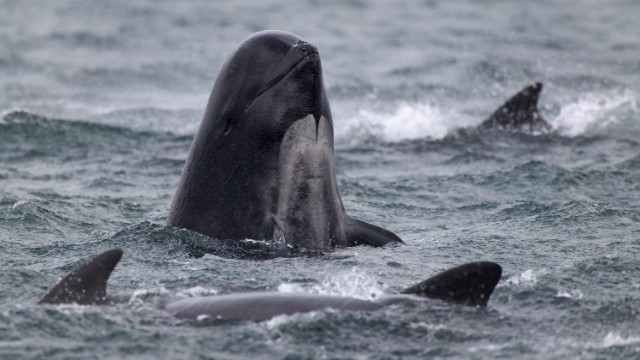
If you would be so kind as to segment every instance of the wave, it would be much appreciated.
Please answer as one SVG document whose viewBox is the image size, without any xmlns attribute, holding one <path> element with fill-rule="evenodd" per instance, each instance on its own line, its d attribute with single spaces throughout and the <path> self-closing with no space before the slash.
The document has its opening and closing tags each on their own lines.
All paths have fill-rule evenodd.
<svg viewBox="0 0 640 360">
<path fill-rule="evenodd" d="M 158 129 L 157 123 L 150 123 L 148 128 L 134 128 L 127 126 L 137 119 L 149 117 L 167 117 L 166 111 L 161 109 L 147 108 L 122 111 L 115 111 L 101 116 L 94 121 L 73 120 L 46 116 L 19 109 L 6 112 L 0 119 L 0 127 L 4 128 L 3 132 L 11 131 L 12 128 L 25 131 L 28 126 L 29 130 L 46 129 L 48 135 L 59 135 L 63 133 L 75 133 L 72 135 L 83 135 L 76 132 L 111 134 L 122 136 L 152 135 L 165 133 L 170 134 L 170 131 L 166 131 L 162 128 Z"/>
<path fill-rule="evenodd" d="M 574 137 L 609 127 L 620 123 L 627 119 L 632 119 L 636 123 L 640 120 L 637 103 L 637 96 L 628 90 L 621 92 L 595 93 L 588 93 L 581 96 L 576 100 L 561 107 L 559 114 L 550 120 L 555 129 L 564 136 Z M 633 125 L 637 128 L 639 124 L 628 124 Z"/>
<path fill-rule="evenodd" d="M 164 132 L 135 130 L 124 127 L 103 124 L 85 121 L 79 121 L 51 118 L 19 110 L 7 113 L 0 121 L 0 153 L 2 158 L 8 161 L 20 161 L 50 157 L 59 158 L 65 161 L 72 159 L 83 158 L 113 157 L 117 155 L 151 147 L 157 147 L 158 143 L 164 144 L 174 142 L 181 144 L 187 147 L 192 138 Z"/>
<path fill-rule="evenodd" d="M 129 133 L 128 129 L 116 126 L 80 121 L 52 118 L 21 110 L 14 110 L 5 114 L 0 121 L 0 125 L 3 129 L 3 134 L 13 130 L 16 134 L 22 131 L 27 132 L 29 129 L 29 133 L 24 135 L 38 136 L 40 131 L 46 131 L 47 136 L 57 136 L 66 133 L 75 132 L 79 131 L 89 133 L 116 133 L 119 135 L 125 135 Z"/>
<path fill-rule="evenodd" d="M 340 142 L 355 143 L 372 140 L 388 142 L 400 142 L 421 139 L 441 140 L 462 128 L 479 125 L 484 118 L 474 119 L 462 109 L 455 109 L 432 102 L 400 102 L 387 109 L 361 109 L 353 116 L 345 121 L 343 125 L 336 124 L 336 137 Z M 630 90 L 623 91 L 595 92 L 582 94 L 577 99 L 561 105 L 555 114 L 542 113 L 552 126 L 553 133 L 567 137 L 574 137 L 611 132 L 627 133 L 629 129 L 635 132 L 640 132 L 640 112 L 638 108 L 638 96 Z"/>
<path fill-rule="evenodd" d="M 157 225 L 144 220 L 144 222 L 128 227 L 114 234 L 109 240 L 110 246 L 118 246 L 126 249 L 135 243 L 137 247 L 145 247 L 147 251 L 152 252 L 159 258 L 181 254 L 194 258 L 200 258 L 206 254 L 210 254 L 228 259 L 267 260 L 282 257 L 296 257 L 300 256 L 321 257 L 325 254 L 320 251 L 309 250 L 286 247 L 281 247 L 269 241 L 247 239 L 240 241 L 224 239 L 215 239 L 189 230 L 176 228 L 166 225 Z"/>
<path fill-rule="evenodd" d="M 190 139 L 198 130 L 200 113 L 189 109 L 170 110 L 151 107 L 114 110 L 96 116 L 88 121 L 76 121 L 50 118 L 21 110 L 8 112 L 0 122 L 0 127 L 4 127 L 2 137 L 11 134 L 11 126 L 20 127 L 12 132 L 27 134 L 31 138 L 58 136 L 73 137 L 67 144 L 73 144 L 84 135 L 88 137 L 115 135 L 122 138 L 138 138 L 150 135 L 156 137 L 160 134 L 185 140 Z M 372 141 L 396 143 L 422 139 L 441 140 L 463 129 L 473 128 L 482 122 L 485 117 L 469 114 L 468 109 L 458 108 L 433 101 L 421 101 L 411 102 L 401 101 L 385 107 L 373 105 L 359 109 L 355 114 L 343 121 L 335 121 L 335 135 L 338 143 L 356 145 Z M 596 134 L 640 132 L 640 113 L 637 94 L 629 90 L 586 93 L 549 111 L 543 111 L 543 115 L 552 126 L 554 134 L 570 138 Z"/>
<path fill-rule="evenodd" d="M 408 103 L 402 102 L 391 112 L 378 112 L 365 109 L 361 109 L 356 116 L 346 121 L 343 129 L 339 129 L 338 138 L 345 139 L 350 138 L 361 139 L 374 138 L 389 142 L 396 142 L 423 138 L 442 139 L 455 127 L 456 122 L 451 120 L 457 117 L 452 111 L 441 108 L 434 104 L 428 103 Z"/>
</svg>

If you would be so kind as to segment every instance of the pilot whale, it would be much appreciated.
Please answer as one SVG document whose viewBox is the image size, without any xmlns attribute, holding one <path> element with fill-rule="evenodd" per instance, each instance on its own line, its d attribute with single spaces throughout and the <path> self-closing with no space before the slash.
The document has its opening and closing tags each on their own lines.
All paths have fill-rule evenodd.
<svg viewBox="0 0 640 360">
<path fill-rule="evenodd" d="M 262 31 L 249 36 L 230 56 L 219 71 L 202 120 L 190 150 L 166 220 L 167 225 L 191 230 L 219 240 L 263 240 L 284 248 L 319 250 L 358 245 L 383 246 L 389 243 L 402 243 L 401 239 L 390 231 L 351 217 L 345 211 L 335 176 L 333 119 L 324 86 L 320 57 L 317 48 L 294 34 L 281 31 Z M 551 127 L 540 115 L 537 106 L 542 84 L 535 83 L 513 96 L 480 125 L 480 129 L 520 130 L 534 132 L 548 131 Z"/>
<path fill-rule="evenodd" d="M 204 316 L 223 321 L 261 321 L 280 315 L 287 315 L 310 312 L 329 308 L 348 311 L 373 311 L 392 304 L 420 301 L 425 298 L 436 299 L 450 303 L 482 307 L 486 306 L 493 291 L 500 279 L 502 272 L 500 265 L 486 261 L 479 261 L 465 264 L 449 269 L 408 288 L 399 294 L 383 296 L 373 301 L 344 296 L 278 293 L 274 292 L 228 294 L 184 299 L 167 304 L 164 310 L 176 317 L 187 319 L 199 319 Z M 111 249 L 95 256 L 69 273 L 37 303 L 41 305 L 71 304 L 88 305 L 108 305 L 113 302 L 108 298 L 106 288 L 109 277 L 124 253 L 119 249 Z"/>
<path fill-rule="evenodd" d="M 513 96 L 496 110 L 485 120 L 478 127 L 482 129 L 519 130 L 532 133 L 545 133 L 551 131 L 551 126 L 541 115 L 538 108 L 538 103 L 541 92 L 543 88 L 543 83 L 537 82 L 526 87 Z"/>
<path fill-rule="evenodd" d="M 188 229 L 220 240 L 265 240 L 294 248 L 319 250 L 358 245 L 384 246 L 389 243 L 402 243 L 401 239 L 390 231 L 353 218 L 346 214 L 335 176 L 333 119 L 324 86 L 320 57 L 317 48 L 292 33 L 280 31 L 262 31 L 252 35 L 242 42 L 221 68 L 214 85 L 200 126 L 194 139 L 166 221 L 167 225 Z"/>
</svg>

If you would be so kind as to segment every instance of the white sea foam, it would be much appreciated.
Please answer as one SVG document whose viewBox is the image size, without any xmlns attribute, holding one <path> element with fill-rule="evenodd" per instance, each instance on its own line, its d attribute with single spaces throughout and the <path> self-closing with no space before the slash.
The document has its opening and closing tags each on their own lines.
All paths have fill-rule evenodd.
<svg viewBox="0 0 640 360">
<path fill-rule="evenodd" d="M 538 280 L 538 276 L 543 274 L 547 271 L 543 270 L 545 269 L 537 270 L 528 269 L 521 273 L 522 274 L 517 274 L 512 276 L 505 281 L 504 284 L 523 285 L 530 285 L 535 284 Z"/>
<path fill-rule="evenodd" d="M 305 293 L 346 296 L 370 300 L 377 298 L 385 294 L 386 285 L 381 283 L 363 271 L 357 268 L 353 268 L 349 271 L 343 272 L 330 276 L 320 283 L 310 287 L 306 287 L 296 284 L 282 284 L 278 286 L 277 291 L 285 293 Z"/>
<path fill-rule="evenodd" d="M 280 284 L 277 288 L 277 291 L 283 293 L 302 293 L 306 292 L 305 288 L 299 284 L 283 283 L 284 284 Z"/>
<path fill-rule="evenodd" d="M 578 300 L 582 299 L 584 295 L 583 295 L 582 291 L 578 289 L 573 289 L 575 290 L 559 290 L 557 294 L 556 293 L 556 297 L 563 298 L 568 298 Z"/>
<path fill-rule="evenodd" d="M 554 128 L 562 134 L 566 136 L 577 136 L 593 130 L 606 127 L 619 121 L 619 115 L 621 111 L 628 110 L 635 112 L 637 111 L 637 100 L 635 95 L 630 91 L 625 91 L 621 92 L 597 93 L 588 93 L 581 96 L 574 102 L 568 103 L 562 106 L 558 116 L 549 120 Z"/>
<path fill-rule="evenodd" d="M 210 317 L 209 315 L 201 314 L 196 317 L 196 321 L 200 322 L 208 320 Z"/>
<path fill-rule="evenodd" d="M 391 109 L 377 110 L 366 108 L 360 109 L 355 115 L 343 122 L 336 122 L 336 137 L 341 141 L 351 142 L 369 138 L 373 138 L 391 142 L 426 138 L 433 139 L 441 139 L 447 136 L 452 130 L 463 127 L 473 127 L 480 119 L 469 119 L 461 115 L 464 108 L 451 109 L 429 102 L 401 102 Z M 574 101 L 562 104 L 559 112 L 556 117 L 544 114 L 546 119 L 550 122 L 554 130 L 565 136 L 573 137 L 617 123 L 630 112 L 635 114 L 638 110 L 638 99 L 636 94 L 629 90 L 598 93 L 594 92 L 582 94 Z"/>
<path fill-rule="evenodd" d="M 12 205 L 12 209 L 14 210 L 22 208 L 29 204 L 29 201 L 27 200 L 21 200 L 16 202 Z"/>
<path fill-rule="evenodd" d="M 606 348 L 607 347 L 626 345 L 634 343 L 640 343 L 640 337 L 636 336 L 632 336 L 624 337 L 617 333 L 613 332 L 608 332 L 603 340 L 602 346 Z"/>
<path fill-rule="evenodd" d="M 283 293 L 300 293 L 317 294 L 353 297 L 368 300 L 372 300 L 385 294 L 385 290 L 386 286 L 358 268 L 352 268 L 351 270 L 338 273 L 328 277 L 320 283 L 312 286 L 305 286 L 298 284 L 285 283 L 278 286 L 277 291 Z M 264 322 L 268 328 L 275 328 L 294 319 L 298 320 L 302 318 L 313 319 L 318 313 L 314 311 L 309 313 L 288 315 L 280 315 Z M 332 311 L 330 308 L 323 311 Z"/>
<path fill-rule="evenodd" d="M 161 286 L 157 288 L 143 289 L 136 289 L 131 296 L 128 302 L 131 305 L 139 305 L 143 303 L 145 298 L 150 295 L 165 295 L 169 293 L 169 292 L 166 288 Z"/>
<path fill-rule="evenodd" d="M 200 286 L 195 286 L 178 292 L 176 295 L 178 297 L 182 297 L 186 298 L 189 297 L 204 296 L 208 296 L 218 294 L 218 290 L 214 289 L 211 289 Z"/>
<path fill-rule="evenodd" d="M 481 345 L 470 347 L 469 350 L 471 352 L 494 351 L 496 351 L 501 350 L 510 345 L 508 344 L 481 344 Z"/>
<path fill-rule="evenodd" d="M 319 293 L 343 296 L 348 296 L 365 299 L 375 299 L 385 294 L 386 285 L 380 282 L 363 271 L 357 268 L 353 268 L 349 271 L 339 273 L 329 277 L 321 283 L 314 286 L 315 292 Z"/>
<path fill-rule="evenodd" d="M 318 315 L 318 311 L 312 311 L 310 312 L 302 313 L 298 313 L 278 315 L 264 321 L 263 323 L 267 328 L 271 329 L 275 329 L 281 326 L 292 322 L 309 321 L 313 321 Z M 322 310 L 327 312 L 334 311 L 330 308 L 326 308 L 328 309 Z"/>
<path fill-rule="evenodd" d="M 353 117 L 347 120 L 342 129 L 337 130 L 337 138 L 346 139 L 354 138 L 359 139 L 372 137 L 386 141 L 391 142 L 424 138 L 443 139 L 455 125 L 457 121 L 452 121 L 455 117 L 454 111 L 446 111 L 434 104 L 428 103 L 414 103 L 402 102 L 394 110 L 381 112 L 366 109 L 362 109 Z"/>
<path fill-rule="evenodd" d="M 81 305 L 73 303 L 69 304 L 61 304 L 56 307 L 58 311 L 68 316 L 73 315 L 83 314 L 88 311 L 91 311 L 91 308 Z"/>
</svg>

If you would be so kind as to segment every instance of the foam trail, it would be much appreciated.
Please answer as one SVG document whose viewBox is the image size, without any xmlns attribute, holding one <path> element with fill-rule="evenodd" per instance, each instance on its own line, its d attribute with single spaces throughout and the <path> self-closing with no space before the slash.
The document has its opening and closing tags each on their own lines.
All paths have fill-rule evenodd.
<svg viewBox="0 0 640 360">
<path fill-rule="evenodd" d="M 620 120 L 620 111 L 629 110 L 635 113 L 637 110 L 637 99 L 631 91 L 623 91 L 625 92 L 607 93 L 591 93 L 583 95 L 575 102 L 564 105 L 561 109 L 557 117 L 551 120 L 552 125 L 557 131 L 563 135 L 573 137 L 578 136 L 598 128 L 603 128 Z"/>
</svg>

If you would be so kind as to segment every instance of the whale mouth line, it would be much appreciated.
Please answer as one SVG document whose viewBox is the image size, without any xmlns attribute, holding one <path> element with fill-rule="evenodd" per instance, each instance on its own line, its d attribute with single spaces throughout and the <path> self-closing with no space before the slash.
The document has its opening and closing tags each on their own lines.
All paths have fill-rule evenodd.
<svg viewBox="0 0 640 360">
<path fill-rule="evenodd" d="M 314 50 L 314 51 L 310 52 L 293 64 L 285 71 L 275 77 L 268 82 L 247 104 L 245 108 L 245 112 L 250 108 L 252 104 L 257 98 L 270 89 L 276 85 L 285 77 L 300 65 L 304 63 L 314 57 L 319 59 L 319 55 L 318 51 Z"/>
</svg>

